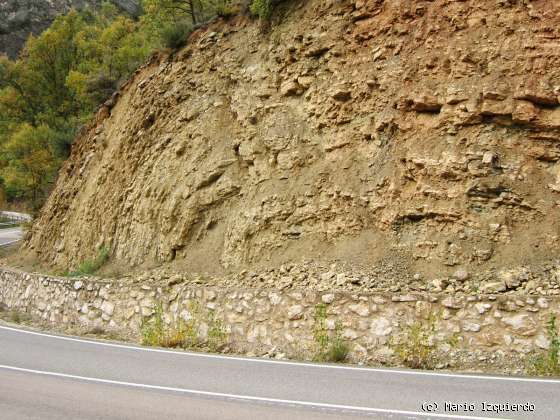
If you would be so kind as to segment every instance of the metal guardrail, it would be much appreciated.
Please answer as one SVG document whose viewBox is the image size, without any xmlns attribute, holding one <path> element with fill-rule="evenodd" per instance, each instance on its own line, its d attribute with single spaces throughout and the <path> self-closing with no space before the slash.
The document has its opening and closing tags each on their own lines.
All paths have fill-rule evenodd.
<svg viewBox="0 0 560 420">
<path fill-rule="evenodd" d="M 23 222 L 28 222 L 32 220 L 32 217 L 28 214 L 15 212 L 1 211 L 0 212 L 0 218 L 9 220 L 12 222 L 20 223 Z"/>
<path fill-rule="evenodd" d="M 14 212 L 0 211 L 0 219 L 7 220 L 9 221 L 0 223 L 0 229 L 5 228 L 16 227 L 20 225 L 21 223 L 28 222 L 32 220 L 31 216 L 27 214 Z M 19 238 L 5 243 L 0 244 L 0 248 L 4 248 L 17 243 L 23 239 Z"/>
</svg>

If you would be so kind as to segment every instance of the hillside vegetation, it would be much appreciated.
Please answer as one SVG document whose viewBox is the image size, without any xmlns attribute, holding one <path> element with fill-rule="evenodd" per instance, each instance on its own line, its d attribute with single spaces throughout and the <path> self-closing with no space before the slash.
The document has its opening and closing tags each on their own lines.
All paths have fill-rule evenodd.
<svg viewBox="0 0 560 420">
<path fill-rule="evenodd" d="M 137 20 L 123 13 L 111 2 L 104 2 L 99 9 L 72 10 L 68 14 L 59 16 L 47 30 L 37 37 L 30 36 L 17 61 L 0 56 L 0 206 L 5 201 L 21 204 L 32 209 L 39 209 L 51 189 L 61 164 L 69 155 L 71 144 L 79 129 L 88 122 L 99 105 L 109 99 L 123 81 L 155 50 L 169 47 L 177 48 L 184 44 L 193 26 L 218 14 L 226 15 L 235 13 L 240 9 L 227 0 L 190 1 L 176 0 L 144 0 L 143 5 L 144 12 Z"/>
</svg>

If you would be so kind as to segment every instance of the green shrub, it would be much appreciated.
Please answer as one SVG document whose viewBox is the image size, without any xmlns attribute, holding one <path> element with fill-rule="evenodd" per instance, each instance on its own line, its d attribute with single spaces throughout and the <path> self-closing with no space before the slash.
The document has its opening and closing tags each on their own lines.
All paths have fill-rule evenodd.
<svg viewBox="0 0 560 420">
<path fill-rule="evenodd" d="M 253 0 L 250 7 L 250 11 L 252 15 L 258 17 L 263 20 L 270 20 L 272 13 L 273 7 L 272 0 Z"/>
<path fill-rule="evenodd" d="M 401 363 L 408 367 L 415 369 L 431 369 L 435 364 L 435 357 L 437 348 L 430 343 L 430 338 L 435 332 L 435 327 L 437 316 L 432 314 L 426 322 L 417 322 L 405 328 L 399 342 L 391 344 L 399 358 Z"/>
<path fill-rule="evenodd" d="M 87 334 L 96 335 L 104 335 L 107 333 L 105 329 L 101 326 L 95 326 L 93 327 L 87 331 Z"/>
<path fill-rule="evenodd" d="M 221 350 L 225 346 L 227 338 L 227 334 L 224 326 L 222 320 L 216 319 L 213 313 L 211 313 L 208 318 L 209 325 L 208 334 L 208 342 L 207 344 L 210 351 L 215 352 Z"/>
<path fill-rule="evenodd" d="M 118 88 L 118 81 L 108 75 L 107 73 L 101 71 L 91 75 L 86 79 L 83 94 L 95 104 L 101 103 L 108 99 Z"/>
<path fill-rule="evenodd" d="M 171 23 L 162 30 L 162 41 L 164 46 L 173 50 L 177 50 L 185 45 L 192 30 L 192 26 L 186 22 Z"/>
<path fill-rule="evenodd" d="M 6 314 L 7 316 L 7 320 L 10 322 L 17 324 L 29 322 L 31 320 L 31 316 L 27 313 L 16 310 L 11 310 Z"/>
<path fill-rule="evenodd" d="M 336 324 L 334 334 L 332 338 L 329 334 L 326 325 L 326 320 L 327 316 L 326 305 L 321 303 L 315 306 L 314 322 L 313 335 L 316 347 L 315 354 L 313 360 L 320 362 L 344 362 L 347 358 L 350 350 L 348 345 L 342 337 L 342 326 L 338 321 Z"/>
<path fill-rule="evenodd" d="M 200 314 L 200 306 L 197 300 L 191 300 L 188 305 L 188 309 L 192 317 L 187 321 L 187 339 L 191 346 L 194 346 L 198 341 L 199 320 Z"/>
<path fill-rule="evenodd" d="M 148 320 L 143 320 L 140 328 L 142 337 L 142 344 L 150 346 L 160 346 L 163 340 L 164 332 L 165 327 L 163 317 L 163 309 L 161 303 L 157 303 L 154 309 L 156 313 Z"/>
<path fill-rule="evenodd" d="M 71 272 L 66 275 L 70 277 L 75 277 L 95 274 L 103 265 L 105 265 L 109 258 L 109 249 L 104 246 L 99 249 L 96 257 L 92 260 L 86 260 L 81 263 L 76 271 Z"/>
<path fill-rule="evenodd" d="M 340 323 L 337 323 L 335 327 L 335 333 L 329 344 L 327 349 L 326 360 L 332 362 L 344 362 L 347 358 L 350 350 L 348 344 L 343 340 L 341 332 L 342 331 L 342 327 Z"/>
<path fill-rule="evenodd" d="M 170 325 L 166 325 L 163 314 L 163 305 L 160 303 L 155 304 L 154 313 L 149 319 L 143 321 L 141 327 L 142 345 L 172 348 L 205 348 L 212 352 L 219 351 L 225 346 L 227 339 L 227 334 L 222 321 L 218 319 L 211 313 L 207 316 L 208 330 L 208 338 L 206 342 L 201 339 L 198 334 L 200 323 L 200 308 L 198 302 L 191 301 L 188 307 L 192 317 L 187 321 L 180 319 Z"/>
<path fill-rule="evenodd" d="M 163 307 L 161 303 L 156 303 L 154 310 L 154 314 L 149 320 L 143 320 L 141 327 L 142 341 L 143 345 L 172 348 L 179 347 L 186 347 L 188 336 L 186 324 L 181 320 L 177 321 L 175 325 L 171 326 L 166 326 L 163 316 Z"/>
<path fill-rule="evenodd" d="M 218 1 L 214 6 L 216 15 L 226 19 L 231 17 L 239 13 L 239 6 L 233 6 L 231 0 L 226 0 L 222 1 Z"/>
<path fill-rule="evenodd" d="M 10 321 L 14 323 L 19 324 L 21 321 L 21 317 L 19 313 L 20 312 L 14 311 L 13 310 L 10 314 Z"/>
<path fill-rule="evenodd" d="M 556 322 L 556 316 L 552 314 L 547 324 L 547 335 L 550 342 L 548 350 L 534 355 L 528 359 L 528 364 L 527 369 L 530 374 L 540 376 L 560 376 L 560 338 Z"/>
</svg>

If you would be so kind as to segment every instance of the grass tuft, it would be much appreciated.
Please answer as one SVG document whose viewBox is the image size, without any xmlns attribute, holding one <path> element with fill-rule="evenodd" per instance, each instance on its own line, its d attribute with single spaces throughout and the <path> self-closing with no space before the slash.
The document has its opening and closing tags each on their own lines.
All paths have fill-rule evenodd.
<svg viewBox="0 0 560 420">
<path fill-rule="evenodd" d="M 99 249 L 96 257 L 92 260 L 86 260 L 81 263 L 76 271 L 69 272 L 64 274 L 65 276 L 70 277 L 75 277 L 91 275 L 95 274 L 102 266 L 106 264 L 109 259 L 109 249 L 104 246 Z"/>
<path fill-rule="evenodd" d="M 527 370 L 529 374 L 537 376 L 560 376 L 560 338 L 557 326 L 556 316 L 551 313 L 547 326 L 547 334 L 549 341 L 549 346 L 548 350 L 534 354 L 528 359 L 527 366 Z"/>
</svg>

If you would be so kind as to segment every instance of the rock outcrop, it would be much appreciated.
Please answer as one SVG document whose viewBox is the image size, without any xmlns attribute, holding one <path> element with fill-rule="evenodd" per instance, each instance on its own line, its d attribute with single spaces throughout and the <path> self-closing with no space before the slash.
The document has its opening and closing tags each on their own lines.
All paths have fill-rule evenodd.
<svg viewBox="0 0 560 420">
<path fill-rule="evenodd" d="M 101 4 L 101 0 L 0 0 L 0 54 L 5 53 L 11 58 L 15 58 L 21 49 L 30 34 L 38 35 L 50 25 L 57 15 L 68 12 L 71 8 L 82 9 L 85 7 L 97 7 Z M 140 3 L 135 0 L 112 0 L 113 3 L 126 13 L 135 16 L 140 13 Z"/>
<path fill-rule="evenodd" d="M 81 134 L 51 196 L 26 241 L 26 249 L 48 264 L 66 268 L 94 255 L 102 244 L 110 248 L 112 260 L 126 266 L 166 264 L 176 269 L 215 273 L 259 269 L 306 260 L 349 263 L 355 267 L 378 268 L 376 281 L 412 281 L 421 288 L 434 283 L 441 290 L 451 281 L 457 291 L 467 282 L 473 290 L 495 282 L 493 293 L 530 285 L 534 289 L 552 277 L 542 266 L 557 264 L 560 228 L 560 4 L 548 1 L 483 0 L 455 1 L 309 0 L 285 2 L 277 12 L 279 17 L 269 33 L 261 34 L 259 25 L 241 17 L 227 23 L 218 22 L 193 34 L 187 47 L 173 56 L 155 57 L 124 86 L 117 101 L 101 108 L 95 124 Z"/>
</svg>

